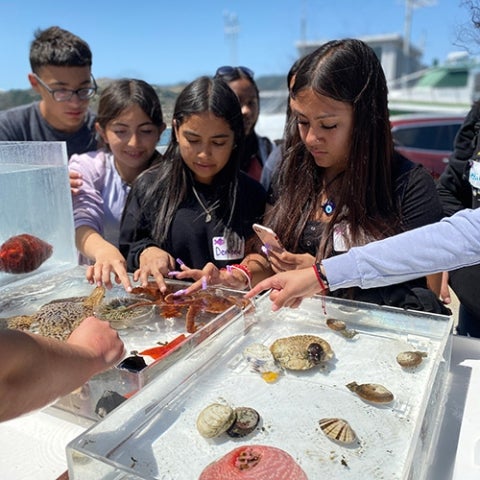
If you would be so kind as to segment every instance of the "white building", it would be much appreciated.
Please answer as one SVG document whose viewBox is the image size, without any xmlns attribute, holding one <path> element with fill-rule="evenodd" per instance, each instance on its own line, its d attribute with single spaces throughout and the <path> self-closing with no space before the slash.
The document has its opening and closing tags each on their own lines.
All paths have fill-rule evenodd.
<svg viewBox="0 0 480 480">
<path fill-rule="evenodd" d="M 367 44 L 374 50 L 381 62 L 388 84 L 404 76 L 425 68 L 421 63 L 421 59 L 423 52 L 415 46 L 410 45 L 408 49 L 408 55 L 404 50 L 404 37 L 399 34 L 385 34 L 360 37 L 357 38 L 363 41 Z M 301 57 L 315 50 L 328 40 L 320 41 L 301 41 L 296 44 L 299 55 Z"/>
</svg>

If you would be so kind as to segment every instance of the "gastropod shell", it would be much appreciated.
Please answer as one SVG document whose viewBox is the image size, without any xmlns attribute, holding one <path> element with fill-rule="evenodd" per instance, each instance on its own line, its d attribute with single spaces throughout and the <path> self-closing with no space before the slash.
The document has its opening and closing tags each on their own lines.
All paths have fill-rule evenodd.
<svg viewBox="0 0 480 480">
<path fill-rule="evenodd" d="M 343 336 L 347 338 L 352 338 L 358 334 L 357 330 L 347 328 L 347 326 L 345 322 L 341 320 L 330 318 L 329 317 L 326 321 L 326 325 L 331 329 L 337 332 Z"/>
<path fill-rule="evenodd" d="M 369 402 L 383 404 L 391 403 L 394 399 L 394 395 L 388 389 L 381 385 L 377 384 L 369 383 L 360 385 L 355 382 L 352 382 L 346 385 L 346 387 L 353 392 L 363 399 Z"/>
<path fill-rule="evenodd" d="M 412 368 L 417 366 L 421 364 L 424 358 L 428 356 L 427 352 L 417 351 L 406 351 L 398 354 L 396 358 L 398 364 L 405 368 Z"/>
</svg>

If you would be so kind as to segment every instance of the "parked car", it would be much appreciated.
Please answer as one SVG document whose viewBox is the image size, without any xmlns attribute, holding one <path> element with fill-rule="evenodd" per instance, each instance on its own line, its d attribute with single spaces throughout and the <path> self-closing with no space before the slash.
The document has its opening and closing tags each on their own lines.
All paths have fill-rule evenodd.
<svg viewBox="0 0 480 480">
<path fill-rule="evenodd" d="M 455 137 L 464 120 L 464 116 L 459 115 L 437 114 L 419 114 L 397 115 L 391 117 L 392 133 L 398 151 L 406 157 L 413 161 L 422 164 L 431 173 L 434 178 L 438 178 L 443 172 L 453 150 Z"/>
</svg>

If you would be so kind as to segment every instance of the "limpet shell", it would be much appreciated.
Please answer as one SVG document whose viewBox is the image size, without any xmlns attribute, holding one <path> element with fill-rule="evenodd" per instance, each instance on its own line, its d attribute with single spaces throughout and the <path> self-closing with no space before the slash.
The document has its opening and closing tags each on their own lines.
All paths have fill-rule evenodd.
<svg viewBox="0 0 480 480">
<path fill-rule="evenodd" d="M 325 362 L 333 358 L 334 353 L 328 342 L 318 336 L 310 335 L 297 335 L 278 339 L 271 345 L 270 349 L 274 357 L 283 368 L 293 370 L 306 370 L 312 368 L 320 363 Z"/>
<path fill-rule="evenodd" d="M 198 416 L 196 423 L 197 429 L 202 436 L 206 438 L 213 438 L 218 436 L 227 431 L 231 427 L 235 420 L 235 412 L 230 406 L 217 403 L 213 403 L 202 410 Z"/>
<path fill-rule="evenodd" d="M 237 438 L 246 436 L 255 430 L 260 421 L 260 416 L 258 412 L 254 409 L 249 407 L 238 407 L 234 409 L 235 416 L 235 420 L 231 427 L 227 430 L 227 434 L 231 437 Z"/>
<path fill-rule="evenodd" d="M 369 383 L 360 385 L 355 382 L 352 382 L 346 385 L 346 387 L 353 392 L 363 399 L 369 402 L 375 403 L 386 404 L 392 402 L 394 399 L 394 395 L 387 389 L 383 386 L 378 384 Z"/>
<path fill-rule="evenodd" d="M 396 359 L 399 365 L 405 368 L 412 368 L 417 366 L 421 364 L 424 358 L 428 356 L 427 352 L 417 351 L 406 351 L 398 354 Z"/>
<path fill-rule="evenodd" d="M 331 439 L 338 442 L 345 444 L 350 444 L 354 442 L 357 438 L 356 434 L 350 425 L 346 420 L 339 418 L 322 418 L 319 422 L 320 427 L 327 436 Z"/>
</svg>

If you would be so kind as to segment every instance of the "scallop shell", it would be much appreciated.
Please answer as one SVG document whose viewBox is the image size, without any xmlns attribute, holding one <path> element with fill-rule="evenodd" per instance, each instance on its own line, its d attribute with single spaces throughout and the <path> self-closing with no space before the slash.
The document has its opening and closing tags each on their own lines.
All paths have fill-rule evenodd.
<svg viewBox="0 0 480 480">
<path fill-rule="evenodd" d="M 297 335 L 278 339 L 271 345 L 270 349 L 274 357 L 280 364 L 284 368 L 294 370 L 306 370 L 312 368 L 318 364 L 333 359 L 334 353 L 328 342 L 318 336 L 310 335 Z"/>
<path fill-rule="evenodd" d="M 394 399 L 394 395 L 387 389 L 382 385 L 370 383 L 358 385 L 355 381 L 350 383 L 345 386 L 350 390 L 354 392 L 360 397 L 368 402 L 384 404 L 391 403 Z"/>
<path fill-rule="evenodd" d="M 197 429 L 202 436 L 206 438 L 213 438 L 218 436 L 227 431 L 231 427 L 235 420 L 235 412 L 230 406 L 217 403 L 213 403 L 202 410 L 198 416 L 196 423 Z"/>
<path fill-rule="evenodd" d="M 424 358 L 428 356 L 427 352 L 417 351 L 406 351 L 398 354 L 396 358 L 398 364 L 405 368 L 412 368 L 417 366 L 421 364 Z"/>
<path fill-rule="evenodd" d="M 324 418 L 319 421 L 319 424 L 324 433 L 331 439 L 344 444 L 350 444 L 354 442 L 357 438 L 356 434 L 347 421 L 343 419 L 339 418 Z"/>
<path fill-rule="evenodd" d="M 249 407 L 238 407 L 234 409 L 235 416 L 235 420 L 231 427 L 227 430 L 227 434 L 231 437 L 237 438 L 246 436 L 255 430 L 260 421 L 260 416 L 258 412 L 254 409 Z"/>
<path fill-rule="evenodd" d="M 327 326 L 331 329 L 339 333 L 343 336 L 347 338 L 352 338 L 358 334 L 357 330 L 347 328 L 346 324 L 344 321 L 336 319 L 330 318 L 329 317 L 326 321 Z"/>
</svg>

